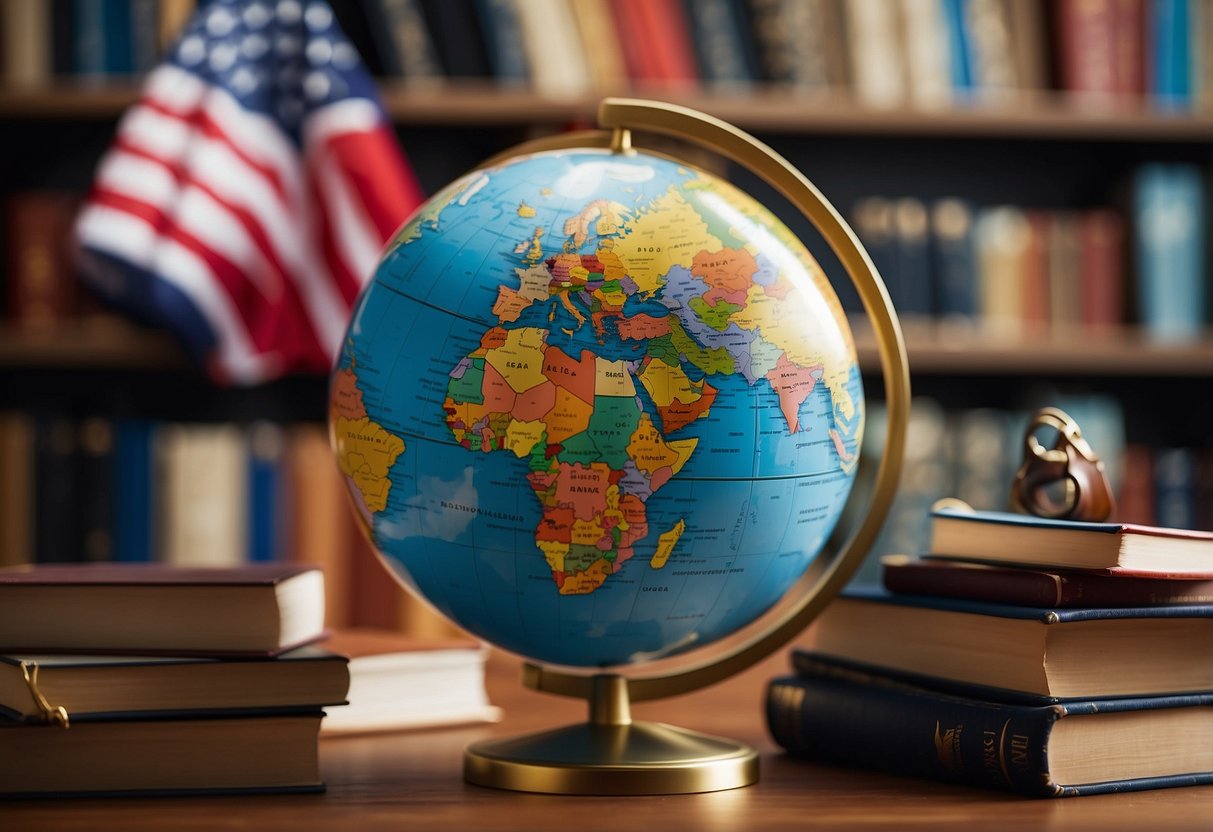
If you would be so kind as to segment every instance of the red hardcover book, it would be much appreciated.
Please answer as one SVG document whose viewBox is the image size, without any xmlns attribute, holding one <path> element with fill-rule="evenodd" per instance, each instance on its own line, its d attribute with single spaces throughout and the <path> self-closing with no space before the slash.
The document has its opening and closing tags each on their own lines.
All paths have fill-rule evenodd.
<svg viewBox="0 0 1213 832">
<path fill-rule="evenodd" d="M 71 228 L 79 203 L 78 196 L 70 192 L 40 190 L 15 193 L 8 198 L 5 207 L 7 318 L 26 329 L 49 329 L 74 316 L 76 309 L 76 282 L 71 259 Z"/>
<path fill-rule="evenodd" d="M 670 88 L 685 88 L 695 84 L 699 76 L 699 72 L 690 35 L 689 25 L 680 0 L 648 0 L 638 4 L 648 32 L 648 40 L 653 46 L 657 81 Z"/>
<path fill-rule="evenodd" d="M 1111 97 L 1119 92 L 1115 67 L 1116 43 L 1113 7 L 1115 0 L 1058 0 L 1053 7 L 1056 33 L 1057 66 L 1062 89 L 1073 93 Z"/>
<path fill-rule="evenodd" d="M 1099 209 L 1083 213 L 1079 219 L 1079 241 L 1081 256 L 1081 321 L 1088 328 L 1112 327 L 1124 322 L 1125 265 L 1127 260 L 1125 220 L 1119 213 L 1110 209 Z"/>
<path fill-rule="evenodd" d="M 889 591 L 901 594 L 957 598 L 1034 607 L 1134 607 L 1179 604 L 1213 604 L 1213 574 L 1197 577 L 1169 578 L 1123 570 L 1065 570 L 1002 566 L 899 555 L 889 555 L 882 558 L 882 582 Z"/>
</svg>

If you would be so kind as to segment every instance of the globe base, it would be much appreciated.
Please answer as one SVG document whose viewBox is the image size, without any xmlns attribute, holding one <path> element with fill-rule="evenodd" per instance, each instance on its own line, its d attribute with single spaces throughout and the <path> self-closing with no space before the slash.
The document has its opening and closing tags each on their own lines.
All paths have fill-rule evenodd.
<svg viewBox="0 0 1213 832">
<path fill-rule="evenodd" d="M 476 785 L 521 791 L 560 794 L 616 795 L 671 794 L 719 791 L 747 786 L 757 781 L 759 770 L 757 751 L 741 743 L 660 723 L 638 721 L 620 725 L 577 724 L 525 736 L 477 742 L 465 750 L 464 778 Z"/>
</svg>

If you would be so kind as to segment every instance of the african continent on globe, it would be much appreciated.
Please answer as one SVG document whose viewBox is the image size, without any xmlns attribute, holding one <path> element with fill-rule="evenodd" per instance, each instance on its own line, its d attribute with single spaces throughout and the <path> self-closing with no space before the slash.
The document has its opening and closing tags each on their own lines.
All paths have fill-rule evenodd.
<svg viewBox="0 0 1213 832">
<path fill-rule="evenodd" d="M 330 418 L 335 451 L 372 542 L 394 573 L 462 627 L 504 648 L 544 663 L 608 667 L 672 655 L 717 640 L 753 620 L 780 599 L 820 552 L 851 489 L 864 425 L 863 394 L 853 341 L 837 298 L 821 270 L 799 240 L 763 206 L 718 177 L 654 155 L 589 149 L 526 154 L 461 178 L 430 200 L 395 236 L 357 304 L 331 383 Z"/>
</svg>

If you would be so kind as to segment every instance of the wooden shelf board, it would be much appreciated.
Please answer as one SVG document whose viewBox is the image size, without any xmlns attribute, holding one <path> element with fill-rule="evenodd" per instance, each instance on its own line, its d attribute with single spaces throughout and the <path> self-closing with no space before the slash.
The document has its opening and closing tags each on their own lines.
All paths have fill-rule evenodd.
<svg viewBox="0 0 1213 832">
<path fill-rule="evenodd" d="M 1002 106 L 980 105 L 934 110 L 905 108 L 877 109 L 862 106 L 847 98 L 819 98 L 776 88 L 693 90 L 645 89 L 621 90 L 617 94 L 667 100 L 712 114 L 753 132 L 817 135 L 838 134 L 1064 140 L 1177 142 L 1213 143 L 1213 113 L 1170 112 L 1150 109 L 1139 101 L 1086 101 L 1062 94 L 1043 93 Z M 477 82 L 443 82 L 421 85 L 385 80 L 380 83 L 384 104 L 393 121 L 400 125 L 445 126 L 563 126 L 569 124 L 593 125 L 601 95 L 554 99 L 523 88 L 504 88 Z M 113 118 L 138 99 L 139 85 L 126 79 L 107 83 L 69 84 L 30 88 L 0 87 L 0 118 L 60 119 Z"/>
<path fill-rule="evenodd" d="M 52 328 L 32 330 L 9 326 L 0 328 L 0 368 L 21 368 L 104 369 L 139 370 L 185 368 L 190 365 L 183 351 L 170 335 L 107 321 L 99 324 L 69 323 Z"/>
<path fill-rule="evenodd" d="M 1213 338 L 1208 335 L 1196 342 L 1162 343 L 1152 340 L 1138 328 L 1128 327 L 1087 333 L 1002 335 L 979 331 L 907 326 L 905 335 L 910 374 L 949 375 L 1129 376 L 1213 378 Z M 879 369 L 879 355 L 875 339 L 861 323 L 854 326 L 861 366 L 869 372 Z"/>
<path fill-rule="evenodd" d="M 977 331 L 954 331 L 906 326 L 906 342 L 911 374 L 948 375 L 1026 375 L 1059 376 L 1076 375 L 1213 378 L 1213 334 L 1195 343 L 1171 344 L 1153 343 L 1138 330 L 1129 328 L 1091 335 L 999 337 Z M 140 369 L 188 368 L 188 360 L 176 342 L 166 334 L 107 323 L 99 326 L 69 325 L 54 331 L 30 332 L 11 327 L 0 328 L 0 368 L 36 367 Z M 880 369 L 876 341 L 860 320 L 853 325 L 862 368 L 870 373 Z"/>
</svg>

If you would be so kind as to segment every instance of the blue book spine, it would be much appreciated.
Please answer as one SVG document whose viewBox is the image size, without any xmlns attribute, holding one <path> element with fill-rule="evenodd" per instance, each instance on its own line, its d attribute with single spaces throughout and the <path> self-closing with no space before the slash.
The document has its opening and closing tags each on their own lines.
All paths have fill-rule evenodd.
<svg viewBox="0 0 1213 832">
<path fill-rule="evenodd" d="M 1137 295 L 1141 322 L 1152 339 L 1160 341 L 1184 341 L 1200 338 L 1205 321 L 1205 197 L 1201 171 L 1197 166 L 1154 163 L 1143 166 L 1137 173 L 1134 191 L 1134 234 L 1136 239 Z"/>
<path fill-rule="evenodd" d="M 971 63 L 971 49 L 966 27 L 965 0 L 943 0 L 944 18 L 949 47 L 951 77 L 953 90 L 965 96 L 971 92 L 973 85 L 973 75 Z"/>
<path fill-rule="evenodd" d="M 934 294 L 933 311 L 939 318 L 972 322 L 976 320 L 979 310 L 977 267 L 977 255 L 973 234 L 974 209 L 971 205 L 959 199 L 943 199 L 932 205 L 930 223 L 931 269 Z"/>
<path fill-rule="evenodd" d="M 1163 108 L 1187 109 L 1192 103 L 1191 74 L 1191 41 L 1189 0 L 1150 0 L 1148 8 L 1148 38 L 1152 48 L 1148 53 L 1151 57 L 1150 89 L 1154 103 Z"/>
<path fill-rule="evenodd" d="M 153 481 L 153 443 L 154 423 L 147 420 L 121 420 L 116 425 L 114 445 L 114 535 L 113 556 L 115 561 L 134 562 L 148 562 L 154 560 L 153 535 L 155 512 Z"/>
<path fill-rule="evenodd" d="M 702 78 L 710 83 L 748 84 L 759 78 L 758 62 L 749 28 L 748 16 L 741 0 L 683 0 L 685 15 L 691 30 L 690 34 Z"/>
<path fill-rule="evenodd" d="M 1059 782 L 1053 771 L 1050 741 L 1058 721 L 1076 716 L 1149 710 L 1179 714 L 1184 709 L 1209 707 L 1213 694 L 1056 703 L 1041 705 L 1002 702 L 948 694 L 873 673 L 824 666 L 798 668 L 798 674 L 774 678 L 767 686 L 765 716 L 772 738 L 792 756 L 1043 797 L 1061 797 L 1189 785 L 1213 782 L 1213 771 L 1084 782 Z"/>
<path fill-rule="evenodd" d="M 477 9 L 482 19 L 489 61 L 495 79 L 501 83 L 524 84 L 530 80 L 531 74 L 524 41 L 524 37 L 517 7 L 518 0 L 477 0 Z"/>
<path fill-rule="evenodd" d="M 283 440 L 281 427 L 270 423 L 258 423 L 251 428 L 249 434 L 249 487 L 248 558 L 256 563 L 284 558 L 282 532 L 284 522 L 283 507 Z"/>
</svg>

